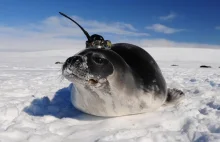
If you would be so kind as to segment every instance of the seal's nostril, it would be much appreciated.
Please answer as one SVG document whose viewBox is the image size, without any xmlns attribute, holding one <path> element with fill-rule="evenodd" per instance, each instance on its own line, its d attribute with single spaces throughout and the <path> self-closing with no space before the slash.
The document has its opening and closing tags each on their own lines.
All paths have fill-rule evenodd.
<svg viewBox="0 0 220 142">
<path fill-rule="evenodd" d="M 75 64 L 78 65 L 83 61 L 82 57 L 77 55 L 78 56 L 74 56 L 67 59 L 66 62 L 67 63 L 71 65 Z"/>
<path fill-rule="evenodd" d="M 78 59 L 77 58 L 76 63 L 79 63 L 81 61 Z"/>
<path fill-rule="evenodd" d="M 71 61 L 71 59 L 69 57 L 66 61 L 66 63 L 70 63 Z"/>
</svg>

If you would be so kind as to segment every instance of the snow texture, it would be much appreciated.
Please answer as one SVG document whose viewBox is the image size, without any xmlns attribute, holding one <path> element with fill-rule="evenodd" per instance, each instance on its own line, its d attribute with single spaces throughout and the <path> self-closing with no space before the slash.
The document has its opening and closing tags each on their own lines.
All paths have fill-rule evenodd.
<svg viewBox="0 0 220 142">
<path fill-rule="evenodd" d="M 73 107 L 70 101 L 70 89 L 74 86 L 61 77 L 61 65 L 54 64 L 57 61 L 64 61 L 69 57 L 81 49 L 50 51 L 28 52 L 21 53 L 7 52 L 0 52 L 0 138 L 0 142 L 87 142 L 182 142 L 215 142 L 220 141 L 220 62 L 220 50 L 215 49 L 181 48 L 145 48 L 158 61 L 167 82 L 168 87 L 181 89 L 185 92 L 186 98 L 179 104 L 175 106 L 164 106 L 154 112 L 129 116 L 110 118 L 105 118 L 92 116 L 79 111 Z M 199 68 L 200 65 L 209 65 L 213 68 Z M 170 66 L 174 64 L 179 66 Z"/>
</svg>

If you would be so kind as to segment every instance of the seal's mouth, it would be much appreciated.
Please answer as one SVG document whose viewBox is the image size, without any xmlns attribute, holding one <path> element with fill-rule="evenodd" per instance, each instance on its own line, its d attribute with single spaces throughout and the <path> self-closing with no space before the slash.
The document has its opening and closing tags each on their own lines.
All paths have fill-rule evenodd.
<svg viewBox="0 0 220 142">
<path fill-rule="evenodd" d="M 89 79 L 88 82 L 89 84 L 94 85 L 98 84 L 99 83 L 98 80 L 93 79 Z"/>
<path fill-rule="evenodd" d="M 85 83 L 93 86 L 97 86 L 97 85 L 102 83 L 103 81 L 99 79 L 96 79 L 92 77 L 91 78 L 87 76 L 88 77 L 84 76 L 80 76 L 79 74 L 70 73 L 66 73 L 64 70 L 64 74 L 63 74 L 65 78 L 67 78 L 69 81 L 74 82 L 74 81 L 85 84 Z"/>
</svg>

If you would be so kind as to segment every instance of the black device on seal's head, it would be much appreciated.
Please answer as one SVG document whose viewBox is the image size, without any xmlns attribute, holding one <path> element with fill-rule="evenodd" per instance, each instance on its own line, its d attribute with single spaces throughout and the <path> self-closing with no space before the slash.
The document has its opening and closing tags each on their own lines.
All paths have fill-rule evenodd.
<svg viewBox="0 0 220 142">
<path fill-rule="evenodd" d="M 107 40 L 103 40 L 105 39 L 100 35 L 96 34 L 93 34 L 91 37 L 86 30 L 75 21 L 73 19 L 61 12 L 59 12 L 61 15 L 69 19 L 77 25 L 78 25 L 81 30 L 83 31 L 86 36 L 88 40 L 86 42 L 86 48 L 111 48 L 111 41 Z"/>
</svg>

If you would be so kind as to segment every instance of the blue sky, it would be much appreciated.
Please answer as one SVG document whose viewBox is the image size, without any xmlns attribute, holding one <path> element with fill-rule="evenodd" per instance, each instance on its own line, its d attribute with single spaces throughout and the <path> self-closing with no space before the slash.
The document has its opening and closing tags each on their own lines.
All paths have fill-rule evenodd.
<svg viewBox="0 0 220 142">
<path fill-rule="evenodd" d="M 38 1 L 24 0 L 20 1 L 16 0 L 1 0 L 0 5 L 0 37 L 4 38 L 7 37 L 7 40 L 12 40 L 19 41 L 16 37 L 20 38 L 26 36 L 27 39 L 33 36 L 33 42 L 38 40 L 36 39 L 37 35 L 46 38 L 56 38 L 56 40 L 60 38 L 67 40 L 82 41 L 86 39 L 81 36 L 80 31 L 73 32 L 78 29 L 69 20 L 68 22 L 58 14 L 59 11 L 63 12 L 75 19 L 92 34 L 97 33 L 102 34 L 104 37 L 109 38 L 115 42 L 123 41 L 129 41 L 145 45 L 149 41 L 149 46 L 163 46 L 164 42 L 166 46 L 172 45 L 170 46 L 182 45 L 186 45 L 190 44 L 190 47 L 194 45 L 213 45 L 217 48 L 220 43 L 220 0 L 214 0 L 210 1 L 206 0 L 186 0 L 182 1 L 174 0 L 154 0 L 150 1 L 144 0 L 113 0 L 109 1 L 101 0 L 85 1 L 83 0 L 79 1 L 67 0 L 63 1 L 59 0 L 36 0 Z M 6 42 L 4 46 L 10 46 Z M 157 45 L 158 41 L 162 44 Z M 60 30 L 68 31 L 66 33 Z M 76 35 L 80 33 L 80 37 Z M 98 25 L 101 25 L 100 30 Z M 53 32 L 57 30 L 57 33 Z"/>
</svg>

